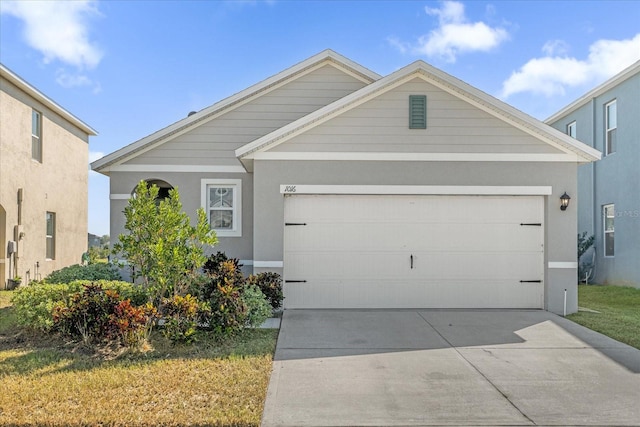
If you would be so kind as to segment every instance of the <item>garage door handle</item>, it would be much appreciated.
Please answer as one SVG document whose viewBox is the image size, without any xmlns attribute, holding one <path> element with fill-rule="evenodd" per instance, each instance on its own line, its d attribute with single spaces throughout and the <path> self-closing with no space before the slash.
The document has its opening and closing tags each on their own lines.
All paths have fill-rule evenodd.
<svg viewBox="0 0 640 427">
<path fill-rule="evenodd" d="M 305 283 L 308 281 L 304 280 L 285 280 L 285 283 Z"/>
<path fill-rule="evenodd" d="M 410 268 L 413 269 L 413 264 L 414 258 L 412 254 L 410 257 Z"/>
<path fill-rule="evenodd" d="M 287 223 L 286 221 L 285 226 L 305 226 L 308 224 L 306 223 Z"/>
<path fill-rule="evenodd" d="M 541 283 L 541 280 L 520 280 L 520 283 Z"/>
<path fill-rule="evenodd" d="M 542 224 L 540 223 L 520 223 L 520 226 L 542 226 Z"/>
</svg>

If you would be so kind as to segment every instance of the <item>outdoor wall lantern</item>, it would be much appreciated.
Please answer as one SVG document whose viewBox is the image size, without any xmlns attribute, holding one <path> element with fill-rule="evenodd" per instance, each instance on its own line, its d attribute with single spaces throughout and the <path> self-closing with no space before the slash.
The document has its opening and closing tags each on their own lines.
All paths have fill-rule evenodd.
<svg viewBox="0 0 640 427">
<path fill-rule="evenodd" d="M 565 191 L 564 193 L 560 198 L 561 205 L 560 208 L 564 212 L 567 208 L 569 204 L 571 198 L 570 197 Z"/>
</svg>

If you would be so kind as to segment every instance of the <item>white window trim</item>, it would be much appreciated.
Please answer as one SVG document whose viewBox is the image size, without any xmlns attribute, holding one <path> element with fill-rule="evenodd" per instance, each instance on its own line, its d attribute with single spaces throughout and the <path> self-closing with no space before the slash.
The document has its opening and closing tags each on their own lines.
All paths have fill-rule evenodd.
<svg viewBox="0 0 640 427">
<path fill-rule="evenodd" d="M 609 152 L 609 131 L 613 130 L 617 130 L 617 99 L 615 99 L 605 104 L 605 121 L 604 126 L 605 130 L 604 141 L 604 147 L 605 157 L 615 153 L 616 151 Z M 609 121 L 609 107 L 614 104 L 616 105 L 616 126 L 608 129 Z"/>
<path fill-rule="evenodd" d="M 615 258 L 615 204 L 607 204 L 602 206 L 602 217 L 603 231 L 602 229 L 603 235 L 603 240 L 602 244 L 603 256 L 605 258 Z M 608 207 L 613 207 L 614 211 L 614 228 L 612 232 L 614 233 L 614 255 L 607 255 L 606 246 L 606 238 L 608 233 L 606 229 L 606 221 L 607 217 L 606 215 L 606 211 Z"/>
<path fill-rule="evenodd" d="M 566 134 L 572 137 L 572 138 L 577 139 L 577 124 L 575 120 L 566 125 Z M 573 129 L 573 136 L 571 133 L 571 129 Z"/>
<path fill-rule="evenodd" d="M 218 237 L 242 237 L 242 179 L 201 179 L 201 204 L 209 219 L 208 193 L 207 188 L 212 185 L 234 187 L 233 216 L 233 222 L 234 226 L 232 230 L 222 230 L 214 229 Z"/>
<path fill-rule="evenodd" d="M 48 223 L 48 214 L 52 214 L 53 228 L 53 234 L 48 234 L 48 228 L 45 232 L 45 260 L 50 261 L 56 259 L 56 212 L 47 211 L 45 214 L 45 222 Z M 49 239 L 51 239 L 52 243 L 53 257 L 50 257 L 47 250 Z"/>
<path fill-rule="evenodd" d="M 33 160 L 39 163 L 43 163 L 43 150 L 42 137 L 43 117 L 41 112 L 32 108 L 31 142 L 32 142 L 31 156 L 32 160 Z M 33 142 L 34 138 L 37 138 L 38 142 L 39 150 L 39 158 L 34 157 Z M 38 134 L 33 134 L 33 120 L 35 114 L 38 118 Z"/>
</svg>

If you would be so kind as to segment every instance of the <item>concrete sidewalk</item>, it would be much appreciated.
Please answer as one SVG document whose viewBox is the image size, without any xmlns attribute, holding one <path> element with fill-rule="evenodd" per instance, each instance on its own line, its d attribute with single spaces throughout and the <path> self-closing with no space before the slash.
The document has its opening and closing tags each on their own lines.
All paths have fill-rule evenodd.
<svg viewBox="0 0 640 427">
<path fill-rule="evenodd" d="M 545 425 L 579 425 L 640 426 L 640 351 L 603 336 L 550 313 L 541 311 L 382 310 L 289 310 L 284 312 L 262 423 L 264 427 L 289 426 Z"/>
</svg>

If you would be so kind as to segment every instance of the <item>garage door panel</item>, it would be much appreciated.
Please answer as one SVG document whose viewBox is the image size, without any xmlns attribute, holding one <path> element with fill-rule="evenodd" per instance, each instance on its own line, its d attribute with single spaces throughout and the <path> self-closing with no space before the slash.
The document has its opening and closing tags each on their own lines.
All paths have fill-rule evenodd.
<svg viewBox="0 0 640 427">
<path fill-rule="evenodd" d="M 306 280 L 306 283 L 285 283 L 285 308 L 380 308 L 384 307 L 495 308 L 543 308 L 544 248 L 544 198 L 537 196 L 356 196 L 350 195 L 320 196 L 297 195 L 285 198 L 285 222 L 306 223 L 306 226 L 285 226 L 284 276 L 285 280 Z M 522 281 L 541 281 L 527 284 Z"/>
</svg>

